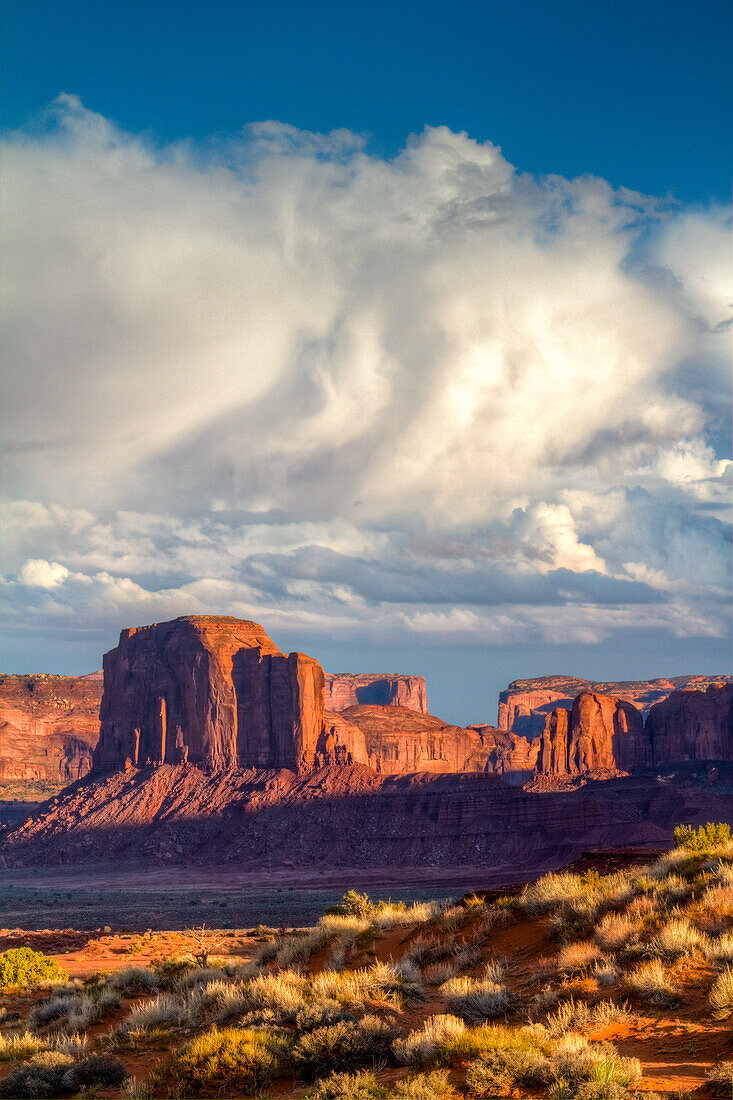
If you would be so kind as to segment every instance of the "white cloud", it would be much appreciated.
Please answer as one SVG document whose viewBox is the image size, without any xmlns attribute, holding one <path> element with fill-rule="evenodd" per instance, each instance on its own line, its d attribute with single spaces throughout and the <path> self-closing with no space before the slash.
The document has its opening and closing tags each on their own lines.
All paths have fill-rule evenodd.
<svg viewBox="0 0 733 1100">
<path fill-rule="evenodd" d="M 20 573 L 20 579 L 23 584 L 32 587 L 51 589 L 58 587 L 69 575 L 69 570 L 57 562 L 50 562 L 40 559 L 29 559 L 24 565 Z"/>
<path fill-rule="evenodd" d="M 6 428 L 5 585 L 14 630 L 26 621 L 125 625 L 200 609 L 242 614 L 309 633 L 526 640 L 557 637 L 586 641 L 645 625 L 674 636 L 723 634 L 727 628 L 721 597 L 730 582 L 727 531 L 730 468 L 721 447 L 721 413 L 729 402 L 726 326 L 731 300 L 726 254 L 726 215 L 718 209 L 692 211 L 612 188 L 600 179 L 535 178 L 515 170 L 496 147 L 438 127 L 412 137 L 393 162 L 371 156 L 358 134 L 308 134 L 274 122 L 247 127 L 236 141 L 166 147 L 124 133 L 68 95 L 56 102 L 47 131 L 11 135 L 4 144 Z"/>
</svg>

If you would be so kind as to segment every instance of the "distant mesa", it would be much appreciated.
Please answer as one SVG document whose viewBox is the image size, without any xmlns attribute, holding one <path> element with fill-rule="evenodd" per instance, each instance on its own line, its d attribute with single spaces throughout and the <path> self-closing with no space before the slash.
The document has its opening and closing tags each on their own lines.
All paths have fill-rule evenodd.
<svg viewBox="0 0 733 1100">
<path fill-rule="evenodd" d="M 679 820 L 733 819 L 733 685 L 728 678 L 691 677 L 647 683 L 594 685 L 568 677 L 515 682 L 502 695 L 500 714 L 504 728 L 484 724 L 456 727 L 428 713 L 423 678 L 397 675 L 325 675 L 318 661 L 302 653 L 282 653 L 260 624 L 228 617 L 187 616 L 169 622 L 123 630 L 118 645 L 103 657 L 103 684 L 98 679 L 40 676 L 0 677 L 0 770 L 4 776 L 80 779 L 6 838 L 1 856 L 11 866 L 115 859 L 169 862 L 234 860 L 243 865 L 272 865 L 280 859 L 366 866 L 415 861 L 432 866 L 503 860 L 510 866 L 550 866 L 560 853 L 575 855 L 582 846 L 661 843 Z M 681 780 L 660 780 L 660 769 L 681 770 Z M 532 737 L 520 732 L 527 717 L 540 728 Z"/>
<path fill-rule="evenodd" d="M 641 681 L 622 681 L 596 682 L 580 678 L 563 676 L 550 676 L 513 681 L 499 696 L 498 715 L 498 727 L 532 738 L 542 733 L 547 715 L 559 705 L 570 710 L 576 697 L 583 692 L 590 692 L 621 699 L 633 704 L 646 720 L 652 706 L 668 697 L 673 691 L 682 690 L 706 691 L 709 686 L 733 682 L 733 677 L 726 675 L 714 676 L 692 675 Z"/>
<path fill-rule="evenodd" d="M 338 712 L 357 705 L 397 706 L 424 714 L 428 713 L 425 677 L 394 674 L 358 674 L 340 673 L 338 674 L 325 674 L 325 705 L 328 710 Z"/>
<path fill-rule="evenodd" d="M 0 676 L 0 779 L 68 783 L 93 772 L 187 763 L 212 772 L 242 769 L 288 769 L 301 773 L 325 766 L 363 766 L 384 777 L 416 772 L 493 774 L 513 787 L 532 783 L 545 788 L 590 778 L 605 778 L 692 761 L 733 761 L 732 677 L 689 676 L 649 681 L 594 683 L 570 676 L 514 681 L 499 697 L 499 727 L 479 723 L 460 728 L 429 714 L 424 677 L 396 674 L 325 674 L 317 661 L 301 653 L 283 654 L 260 624 L 225 616 L 186 616 L 169 622 L 122 630 L 118 646 L 105 655 L 103 671 L 82 677 Z"/>
</svg>

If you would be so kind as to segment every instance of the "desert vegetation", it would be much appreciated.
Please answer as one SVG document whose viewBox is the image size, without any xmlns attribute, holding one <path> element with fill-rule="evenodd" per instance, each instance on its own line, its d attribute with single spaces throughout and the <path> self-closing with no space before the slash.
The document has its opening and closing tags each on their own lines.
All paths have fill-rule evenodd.
<svg viewBox="0 0 733 1100">
<path fill-rule="evenodd" d="M 226 940 L 217 932 L 197 929 L 186 952 L 71 979 L 56 960 L 26 947 L 8 949 L 0 958 L 3 987 L 0 1008 L 0 1097 L 177 1097 L 292 1096 L 324 1100 L 389 1100 L 393 1098 L 551 1097 L 557 1100 L 618 1100 L 635 1095 L 731 1097 L 733 1066 L 733 844 L 724 827 L 679 830 L 675 849 L 651 863 L 604 875 L 597 872 L 548 874 L 513 896 L 489 900 L 473 895 L 456 904 L 393 904 L 350 892 L 312 928 L 278 933 L 263 927 L 252 930 L 246 955 L 218 955 Z"/>
</svg>

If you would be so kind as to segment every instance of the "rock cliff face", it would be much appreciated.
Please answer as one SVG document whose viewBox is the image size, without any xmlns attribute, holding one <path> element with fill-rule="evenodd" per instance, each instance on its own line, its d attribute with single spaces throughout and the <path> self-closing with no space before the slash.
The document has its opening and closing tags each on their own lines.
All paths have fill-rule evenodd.
<svg viewBox="0 0 733 1100">
<path fill-rule="evenodd" d="M 94 754 L 95 772 L 126 766 L 187 762 L 217 771 L 238 767 L 299 767 L 315 751 L 323 729 L 323 671 L 315 660 L 298 653 L 283 655 L 261 626 L 252 622 L 222 617 L 185 617 L 166 623 L 122 631 L 119 645 L 105 656 L 100 739 Z"/>
<path fill-rule="evenodd" d="M 733 683 L 733 677 L 727 676 L 708 677 L 704 676 L 685 676 L 644 681 L 616 682 L 595 682 L 573 677 L 550 676 L 531 679 L 514 681 L 499 695 L 498 727 L 529 737 L 540 735 L 543 729 L 545 717 L 558 706 L 571 709 L 575 698 L 581 693 L 586 691 L 622 699 L 633 704 L 646 718 L 651 707 L 669 696 L 673 691 L 682 689 L 704 691 L 712 684 Z"/>
<path fill-rule="evenodd" d="M 649 755 L 651 765 L 660 766 L 686 761 L 733 761 L 733 684 L 710 686 L 705 692 L 682 690 L 673 692 L 664 700 L 651 708 L 646 729 L 649 740 Z"/>
<path fill-rule="evenodd" d="M 688 761 L 733 762 L 733 684 L 711 685 L 705 691 L 674 691 L 664 700 L 652 706 L 644 724 L 639 710 L 626 701 L 592 692 L 583 692 L 573 702 L 572 709 L 556 708 L 545 717 L 538 762 L 537 775 L 549 777 L 596 776 L 637 773 L 646 768 L 672 767 Z"/>
<path fill-rule="evenodd" d="M 171 622 L 123 630 L 118 646 L 105 655 L 100 734 L 96 712 L 102 687 L 97 674 L 82 678 L 0 677 L 0 779 L 43 779 L 66 783 L 84 776 L 93 762 L 95 772 L 189 763 L 211 772 L 282 768 L 303 772 L 319 767 L 364 765 L 383 777 L 414 772 L 495 774 L 511 785 L 540 781 L 545 785 L 617 775 L 694 760 L 733 761 L 733 682 L 710 685 L 710 678 L 696 677 L 610 685 L 607 692 L 582 687 L 587 681 L 558 677 L 516 682 L 500 697 L 501 728 L 484 725 L 457 727 L 427 713 L 424 679 L 397 675 L 325 675 L 317 661 L 300 653 L 283 654 L 259 624 L 226 617 L 184 617 Z M 677 683 L 706 685 L 708 691 L 674 690 Z M 540 722 L 540 735 L 529 738 L 520 732 Z M 645 724 L 640 710 L 656 697 Z"/>
<path fill-rule="evenodd" d="M 428 710 L 425 681 L 424 677 L 390 674 L 341 674 L 325 674 L 325 708 L 333 712 L 339 712 L 351 707 L 361 705 L 396 706 L 426 714 Z"/>
<path fill-rule="evenodd" d="M 667 846 L 678 822 L 733 821 L 730 791 L 733 769 L 727 764 L 714 781 L 693 783 L 686 771 L 662 781 L 652 776 L 586 783 L 581 789 L 538 793 L 502 785 L 497 776 L 482 774 L 381 776 L 365 767 L 329 767 L 302 774 L 275 770 L 206 774 L 194 766 L 164 766 L 88 777 L 62 794 L 4 840 L 0 853 L 10 867 L 110 864 L 135 866 L 169 864 L 227 865 L 240 870 L 274 866 L 325 867 L 481 867 L 487 876 L 503 874 L 508 882 L 523 870 L 534 874 L 577 857 L 582 850 L 633 845 Z"/>
<path fill-rule="evenodd" d="M 41 675 L 2 675 L 0 679 L 0 781 L 27 780 L 67 783 L 85 776 L 91 767 L 93 749 L 99 735 L 99 707 L 102 683 L 87 678 Z"/>
</svg>

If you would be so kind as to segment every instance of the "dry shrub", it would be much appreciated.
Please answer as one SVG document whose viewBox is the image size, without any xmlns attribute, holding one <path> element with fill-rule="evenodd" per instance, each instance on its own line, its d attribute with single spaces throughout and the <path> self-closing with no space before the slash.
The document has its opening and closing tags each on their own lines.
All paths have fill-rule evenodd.
<svg viewBox="0 0 733 1100">
<path fill-rule="evenodd" d="M 640 965 L 626 975 L 625 982 L 628 989 L 647 1002 L 660 1006 L 668 1006 L 679 999 L 679 994 L 666 975 L 663 965 L 659 959 L 654 959 Z"/>
<path fill-rule="evenodd" d="M 674 959 L 682 957 L 692 958 L 697 954 L 706 951 L 707 939 L 693 926 L 686 919 L 674 919 L 662 925 L 646 947 L 646 953 L 655 955 L 665 958 Z"/>
<path fill-rule="evenodd" d="M 292 1057 L 298 1076 L 306 1080 L 311 1080 L 333 1070 L 354 1070 L 389 1058 L 395 1033 L 391 1025 L 378 1017 L 368 1015 L 357 1021 L 342 1021 L 331 1026 L 317 1028 L 298 1038 L 292 1050 Z"/>
<path fill-rule="evenodd" d="M 229 1029 L 205 1031 L 173 1054 L 165 1064 L 152 1075 L 151 1083 L 168 1097 L 210 1097 L 226 1090 L 238 1091 L 247 1095 L 255 1094 L 268 1085 L 278 1073 L 288 1046 L 287 1040 L 273 1032 L 260 1029 Z"/>
<path fill-rule="evenodd" d="M 595 930 L 595 937 L 597 941 L 604 950 L 615 952 L 622 951 L 632 942 L 637 941 L 643 929 L 642 921 L 638 918 L 634 918 L 627 913 L 623 914 L 609 913 L 601 918 Z"/>
<path fill-rule="evenodd" d="M 505 1015 L 512 1007 L 514 999 L 506 987 L 490 980 L 479 980 L 468 977 L 455 977 L 444 983 L 439 989 L 439 993 L 446 997 L 449 1011 L 470 1022 L 476 1022 Z"/>
<path fill-rule="evenodd" d="M 568 873 L 557 874 L 551 873 L 524 888 L 519 900 L 520 905 L 530 914 L 537 915 L 548 911 L 564 903 L 586 897 L 589 891 L 589 887 L 580 876 Z"/>
<path fill-rule="evenodd" d="M 707 1086 L 711 1095 L 722 1100 L 729 1100 L 733 1093 L 733 1061 L 728 1061 L 724 1062 L 720 1062 L 713 1066 L 706 1077 Z"/>
<path fill-rule="evenodd" d="M 716 978 L 709 995 L 709 1000 L 714 1018 L 718 1020 L 729 1019 L 733 1014 L 733 968 L 729 966 Z"/>
<path fill-rule="evenodd" d="M 574 943 L 569 943 L 563 946 L 557 955 L 557 968 L 561 973 L 573 974 L 588 970 L 591 965 L 602 958 L 602 952 L 596 944 L 588 941 L 581 941 Z"/>
</svg>

